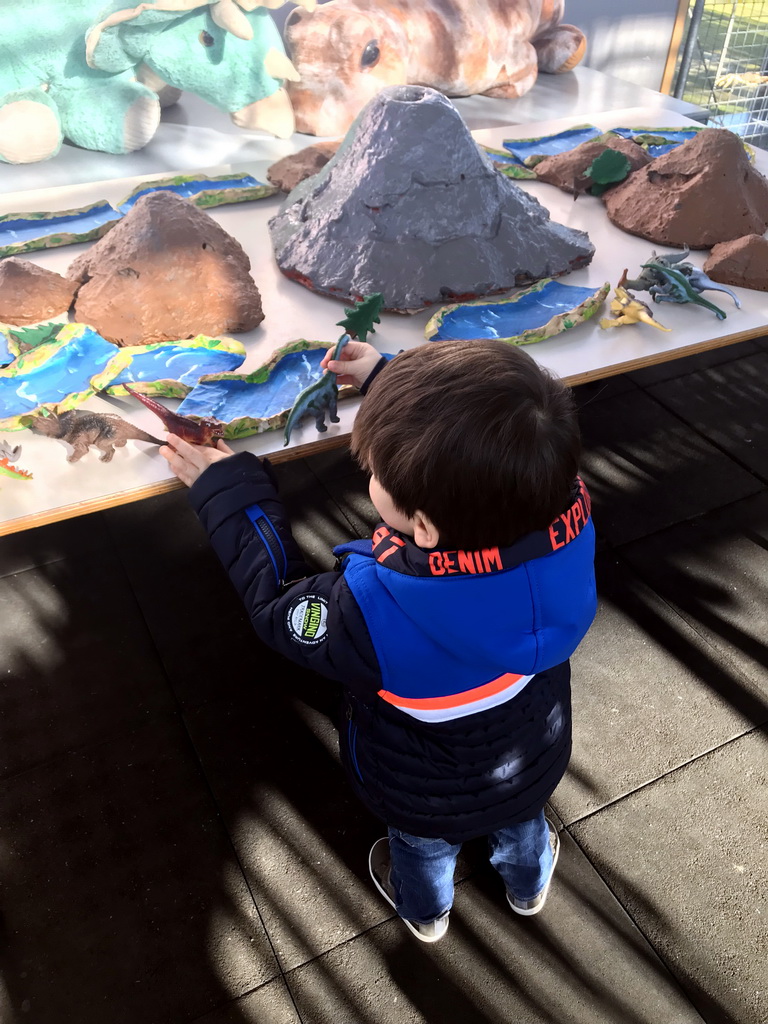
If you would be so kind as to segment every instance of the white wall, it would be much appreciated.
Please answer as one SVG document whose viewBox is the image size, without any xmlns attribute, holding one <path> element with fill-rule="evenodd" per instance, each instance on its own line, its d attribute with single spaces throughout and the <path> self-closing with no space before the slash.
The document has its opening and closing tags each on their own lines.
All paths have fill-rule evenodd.
<svg viewBox="0 0 768 1024">
<path fill-rule="evenodd" d="M 604 73 L 654 89 L 660 88 L 678 8 L 678 0 L 634 0 L 565 0 L 565 20 L 581 28 L 588 37 L 588 48 L 583 63 Z"/>
</svg>

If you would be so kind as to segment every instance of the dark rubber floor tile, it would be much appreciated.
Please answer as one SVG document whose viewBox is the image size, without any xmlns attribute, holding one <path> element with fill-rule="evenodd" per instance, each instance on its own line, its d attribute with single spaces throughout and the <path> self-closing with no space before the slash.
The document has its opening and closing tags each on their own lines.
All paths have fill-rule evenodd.
<svg viewBox="0 0 768 1024">
<path fill-rule="evenodd" d="M 102 550 L 110 545 L 112 539 L 106 532 L 102 514 L 96 513 L 90 515 L 72 518 L 0 537 L 0 577 L 16 573 L 65 558 L 75 558 Z"/>
<path fill-rule="evenodd" d="M 125 725 L 145 721 L 171 705 L 172 699 L 167 681 L 121 565 L 113 553 L 105 550 L 80 554 L 0 579 L 3 641 L 0 645 L 0 778 L 23 771 L 83 745 L 97 741 Z"/>
<path fill-rule="evenodd" d="M 768 605 L 766 599 L 766 579 L 768 575 L 768 493 L 764 492 L 627 546 L 621 552 L 640 576 L 731 664 L 735 665 L 745 678 L 736 686 L 725 690 L 754 724 L 765 722 L 768 717 Z"/>
<path fill-rule="evenodd" d="M 758 340 L 754 339 L 705 351 L 692 355 L 674 359 L 628 373 L 627 376 L 635 383 L 642 387 L 648 387 L 669 380 L 731 362 L 754 354 L 760 347 Z M 663 308 L 657 305 L 656 309 L 663 322 Z M 731 300 L 725 298 L 726 305 Z"/>
<path fill-rule="evenodd" d="M 325 714 L 335 703 L 334 684 L 318 679 L 304 682 L 303 700 L 289 694 L 301 686 L 301 679 L 290 677 L 290 666 L 287 673 L 255 677 L 251 697 L 232 704 L 212 703 L 187 712 L 186 719 L 191 738 L 252 889 L 260 913 L 283 969 L 289 969 L 348 940 L 383 919 L 383 911 L 367 872 L 367 857 L 371 844 L 385 832 L 384 826 L 368 814 L 354 795 L 339 762 L 337 732 Z"/>
<path fill-rule="evenodd" d="M 571 390 L 579 410 L 595 402 L 619 396 L 637 390 L 637 386 L 626 373 L 611 377 L 597 380 L 576 386 Z"/>
<path fill-rule="evenodd" d="M 137 505 L 109 511 L 107 520 L 138 601 L 177 698 L 186 706 L 229 695 L 237 698 L 258 671 L 274 660 L 274 655 L 262 648 L 252 629 L 248 616 L 183 492 L 175 492 Z M 350 524 L 314 478 L 310 478 L 310 489 L 289 490 L 285 503 L 296 539 L 312 572 L 332 569 L 335 563 L 332 547 L 354 537 Z"/>
<path fill-rule="evenodd" d="M 189 1020 L 276 977 L 278 971 L 243 878 L 185 734 L 175 721 L 165 718 L 0 783 L 0 819 L 2 823 L 3 979 L 18 1019 L 47 1024 L 156 1024 Z"/>
<path fill-rule="evenodd" d="M 567 773 L 551 799 L 566 825 L 593 812 L 701 754 L 748 731 L 753 726 L 749 708 L 744 707 L 744 682 L 740 673 L 631 571 L 624 563 L 605 556 L 597 560 L 600 607 L 594 625 L 572 658 L 574 747 Z"/>
<path fill-rule="evenodd" d="M 708 1024 L 755 1024 L 768 1019 L 766 976 L 768 953 L 765 825 L 768 815 L 768 743 L 758 730 L 706 755 L 572 827 L 573 834 L 624 907 L 667 964 Z"/>
<path fill-rule="evenodd" d="M 273 981 L 195 1020 L 192 1024 L 302 1024 L 284 979 L 280 978 Z"/>
<path fill-rule="evenodd" d="M 230 692 L 239 694 L 242 680 L 253 668 L 255 638 L 244 608 L 186 499 L 186 492 L 177 491 L 133 505 L 112 509 L 104 515 L 175 696 L 184 705 L 198 703 Z"/>
<path fill-rule="evenodd" d="M 355 535 L 346 507 L 338 505 L 323 485 L 318 484 L 301 499 L 287 500 L 285 504 L 294 536 L 312 572 L 333 570 L 337 557 L 332 553 L 334 547 L 354 539 Z"/>
<path fill-rule="evenodd" d="M 649 389 L 651 395 L 732 457 L 737 459 L 764 480 L 768 480 L 768 417 L 765 412 L 768 399 L 768 353 L 759 351 L 755 355 L 663 383 Z"/>
<path fill-rule="evenodd" d="M 357 1024 L 503 1024 L 514 1021 L 536 1024 L 564 1021 L 570 1024 L 703 1024 L 700 1017 L 679 990 L 660 960 L 569 836 L 563 834 L 560 860 L 546 907 L 537 918 L 521 918 L 508 909 L 501 884 L 494 871 L 458 885 L 449 930 L 445 938 L 432 946 L 419 943 L 389 909 L 389 921 L 287 975 L 287 980 L 305 1024 L 349 1021 Z"/>
<path fill-rule="evenodd" d="M 358 473 L 361 469 L 351 455 L 348 445 L 308 457 L 305 461 L 307 465 L 317 479 L 322 483 L 343 478 Z"/>
<path fill-rule="evenodd" d="M 357 537 L 370 538 L 377 525 L 381 522 L 381 518 L 369 498 L 369 475 L 359 471 L 342 479 L 331 480 L 324 484 L 326 490 L 349 522 Z"/>
<path fill-rule="evenodd" d="M 625 543 L 754 493 L 761 487 L 758 480 L 727 457 L 647 394 L 637 391 L 586 406 L 580 415 L 584 449 L 582 472 L 592 497 L 595 522 L 599 534 L 613 544 Z"/>
</svg>

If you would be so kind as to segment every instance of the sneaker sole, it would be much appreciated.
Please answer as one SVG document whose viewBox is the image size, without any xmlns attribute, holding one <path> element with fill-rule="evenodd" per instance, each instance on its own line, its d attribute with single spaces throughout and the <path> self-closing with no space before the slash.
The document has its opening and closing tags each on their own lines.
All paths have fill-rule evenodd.
<svg viewBox="0 0 768 1024">
<path fill-rule="evenodd" d="M 395 903 L 379 881 L 374 871 L 373 864 L 373 859 L 374 851 L 380 843 L 386 843 L 388 848 L 388 839 L 384 838 L 377 841 L 371 849 L 368 860 L 369 872 L 376 887 L 382 896 L 397 913 Z M 448 926 L 439 934 L 435 936 L 426 936 L 419 932 L 413 924 L 408 920 L 397 915 L 399 919 L 419 941 L 427 944 L 431 944 L 436 942 L 443 938 L 447 931 Z"/>
<path fill-rule="evenodd" d="M 553 862 L 549 878 L 542 892 L 541 899 L 539 903 L 532 909 L 521 909 L 514 904 L 507 892 L 507 900 L 511 909 L 517 914 L 521 916 L 533 916 L 541 912 L 546 902 L 550 886 L 552 881 L 559 856 L 560 848 L 560 842 L 555 829 L 547 819 L 549 825 L 557 838 L 557 842 L 553 856 Z"/>
</svg>

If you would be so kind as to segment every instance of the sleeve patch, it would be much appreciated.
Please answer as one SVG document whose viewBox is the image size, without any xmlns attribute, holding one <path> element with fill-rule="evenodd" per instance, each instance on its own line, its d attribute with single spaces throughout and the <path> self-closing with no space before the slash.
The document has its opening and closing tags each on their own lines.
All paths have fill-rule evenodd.
<svg viewBox="0 0 768 1024">
<path fill-rule="evenodd" d="M 327 639 L 327 626 L 328 602 L 325 596 L 317 594 L 303 594 L 289 603 L 286 614 L 286 625 L 289 636 L 295 642 L 307 646 L 315 646 Z"/>
</svg>

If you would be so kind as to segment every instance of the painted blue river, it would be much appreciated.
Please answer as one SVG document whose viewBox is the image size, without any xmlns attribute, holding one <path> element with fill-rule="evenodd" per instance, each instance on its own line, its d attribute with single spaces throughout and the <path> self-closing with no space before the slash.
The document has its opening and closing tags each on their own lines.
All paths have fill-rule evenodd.
<svg viewBox="0 0 768 1024">
<path fill-rule="evenodd" d="M 267 380 L 261 383 L 252 383 L 242 378 L 199 383 L 180 405 L 177 411 L 182 415 L 211 416 L 228 423 L 244 417 L 255 419 L 269 418 L 292 407 L 298 394 L 308 385 L 322 376 L 320 364 L 326 353 L 327 348 L 288 353 L 277 364 Z"/>
<path fill-rule="evenodd" d="M 121 350 L 103 338 L 87 326 L 81 335 L 63 344 L 41 365 L 27 370 L 18 376 L 6 375 L 7 371 L 0 372 L 0 419 L 18 416 L 34 410 L 41 404 L 61 402 L 67 395 L 87 390 L 93 377 L 103 371 L 107 365 Z"/>
<path fill-rule="evenodd" d="M 513 338 L 527 330 L 542 327 L 557 314 L 570 312 L 595 293 L 595 289 L 562 284 L 557 281 L 550 281 L 540 291 L 530 292 L 516 300 L 475 305 L 463 304 L 445 314 L 436 334 L 430 340 L 435 341 L 459 339 L 463 340 Z"/>
<path fill-rule="evenodd" d="M 204 191 L 209 191 L 260 187 L 266 184 L 249 175 L 243 175 L 230 178 L 213 180 L 209 179 L 201 179 L 170 185 L 163 184 L 149 185 L 120 204 L 118 208 L 123 214 L 128 213 L 139 198 L 156 191 L 169 191 L 186 198 L 194 196 Z"/>
<path fill-rule="evenodd" d="M 181 343 L 170 343 L 154 347 L 151 351 L 135 353 L 130 364 L 111 382 L 110 387 L 137 382 L 151 382 L 159 380 L 174 380 L 191 387 L 205 374 L 228 372 L 235 370 L 244 362 L 245 354 L 200 347 L 185 346 Z"/>
<path fill-rule="evenodd" d="M 106 223 L 122 219 L 121 214 L 105 201 L 86 211 L 77 211 L 41 220 L 20 218 L 0 220 L 0 250 L 9 245 L 37 240 L 43 238 L 60 234 L 85 234 L 97 229 Z"/>
</svg>

